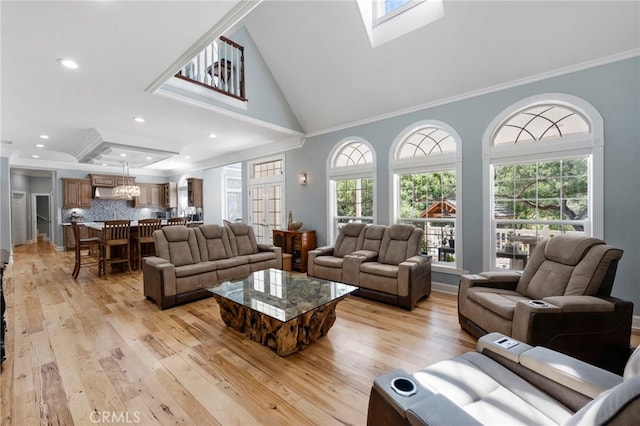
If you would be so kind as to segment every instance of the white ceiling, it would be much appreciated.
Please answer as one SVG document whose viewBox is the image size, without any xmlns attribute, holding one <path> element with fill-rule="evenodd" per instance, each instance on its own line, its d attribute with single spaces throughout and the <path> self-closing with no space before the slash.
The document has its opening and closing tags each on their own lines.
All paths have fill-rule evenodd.
<svg viewBox="0 0 640 426">
<path fill-rule="evenodd" d="M 12 164 L 33 166 L 77 163 L 81 152 L 100 135 L 105 142 L 180 153 L 172 158 L 144 167 L 148 173 L 173 173 L 200 168 L 226 160 L 240 159 L 290 138 L 290 134 L 144 91 L 237 6 L 239 1 L 69 2 L 1 2 L 2 44 L 1 131 L 3 155 L 12 154 Z M 352 123 L 449 100 L 580 65 L 637 54 L 640 47 L 640 1 L 549 1 L 444 1 L 444 17 L 430 25 L 378 47 L 371 49 L 355 0 L 336 1 L 264 1 L 240 23 L 246 26 L 307 135 L 314 134 Z M 55 60 L 68 56 L 79 62 L 80 68 L 73 71 L 62 68 Z M 132 119 L 141 115 L 146 121 L 140 125 Z M 38 138 L 44 133 L 50 136 L 47 141 Z"/>
</svg>

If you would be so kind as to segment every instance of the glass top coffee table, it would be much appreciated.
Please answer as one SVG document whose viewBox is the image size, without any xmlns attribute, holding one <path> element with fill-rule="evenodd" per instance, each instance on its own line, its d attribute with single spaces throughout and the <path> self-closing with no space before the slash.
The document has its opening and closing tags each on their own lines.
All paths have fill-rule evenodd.
<svg viewBox="0 0 640 426">
<path fill-rule="evenodd" d="M 336 319 L 335 309 L 338 302 L 358 288 L 354 286 L 301 275 L 295 275 L 278 269 L 269 269 L 255 272 L 245 278 L 226 282 L 207 288 L 214 296 L 220 307 L 220 314 L 226 325 L 243 333 L 248 337 L 273 349 L 281 356 L 285 356 L 305 348 L 322 336 L 326 335 Z"/>
</svg>

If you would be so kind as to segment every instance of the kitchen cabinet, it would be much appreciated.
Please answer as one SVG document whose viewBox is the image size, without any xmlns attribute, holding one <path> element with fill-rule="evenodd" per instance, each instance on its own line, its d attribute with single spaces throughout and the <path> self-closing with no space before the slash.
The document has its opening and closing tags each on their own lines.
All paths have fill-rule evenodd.
<svg viewBox="0 0 640 426">
<path fill-rule="evenodd" d="M 166 183 L 162 185 L 164 194 L 163 201 L 163 208 L 177 208 L 177 182 L 169 182 L 171 183 Z"/>
<path fill-rule="evenodd" d="M 62 178 L 63 186 L 63 208 L 67 209 L 78 208 L 92 208 L 92 187 L 90 179 L 76 179 Z"/>
<path fill-rule="evenodd" d="M 140 191 L 140 196 L 134 199 L 134 204 L 136 208 L 153 207 L 164 207 L 164 202 L 163 198 L 164 196 L 164 190 L 163 185 L 159 184 L 138 184 Z"/>
<path fill-rule="evenodd" d="M 124 176 L 116 175 L 98 175 L 90 174 L 89 178 L 93 187 L 114 187 L 126 184 L 135 184 L 135 177 L 131 177 L 125 178 Z"/>
<path fill-rule="evenodd" d="M 314 230 L 301 230 L 297 231 L 281 230 L 273 230 L 273 244 L 282 248 L 282 254 L 292 254 L 292 270 L 306 273 L 307 267 L 308 252 L 316 248 L 316 234 Z"/>
<path fill-rule="evenodd" d="M 203 207 L 203 180 L 198 178 L 187 178 L 187 187 L 188 207 Z"/>
</svg>

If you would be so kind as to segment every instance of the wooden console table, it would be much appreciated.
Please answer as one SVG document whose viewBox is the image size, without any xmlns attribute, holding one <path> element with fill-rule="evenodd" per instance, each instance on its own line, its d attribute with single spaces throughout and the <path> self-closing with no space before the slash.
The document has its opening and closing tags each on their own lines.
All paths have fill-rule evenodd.
<svg viewBox="0 0 640 426">
<path fill-rule="evenodd" d="M 282 253 L 287 253 L 292 255 L 292 270 L 306 273 L 307 269 L 308 252 L 316 248 L 316 237 L 315 230 L 300 230 L 296 231 L 282 230 L 273 230 L 273 244 L 282 248 Z"/>
</svg>

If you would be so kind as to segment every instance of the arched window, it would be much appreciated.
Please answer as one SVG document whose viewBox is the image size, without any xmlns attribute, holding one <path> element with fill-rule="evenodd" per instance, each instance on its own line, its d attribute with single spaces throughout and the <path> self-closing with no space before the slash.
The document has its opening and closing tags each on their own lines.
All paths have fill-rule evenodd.
<svg viewBox="0 0 640 426">
<path fill-rule="evenodd" d="M 523 269 L 538 240 L 562 233 L 575 233 L 602 237 L 602 119 L 598 112 L 582 99 L 562 94 L 548 94 L 529 98 L 510 107 L 494 119 L 484 135 L 485 187 L 488 194 L 486 239 L 491 244 L 485 252 L 485 266 L 494 269 Z"/>
<path fill-rule="evenodd" d="M 327 173 L 329 184 L 329 195 L 330 199 L 328 204 L 330 209 L 328 216 L 330 222 L 328 225 L 330 241 L 334 241 L 343 225 L 352 222 L 375 223 L 375 153 L 369 143 L 363 139 L 357 138 L 348 138 L 338 143 L 328 158 Z"/>
<path fill-rule="evenodd" d="M 423 251 L 432 255 L 434 265 L 448 268 L 461 266 L 460 249 L 461 234 L 457 225 L 461 206 L 458 195 L 459 191 L 458 179 L 460 163 L 457 147 L 460 143 L 460 138 L 452 128 L 444 123 L 431 120 L 413 124 L 400 133 L 391 147 L 390 155 L 391 175 L 393 192 L 392 217 L 395 223 L 408 223 L 424 229 Z"/>
</svg>

